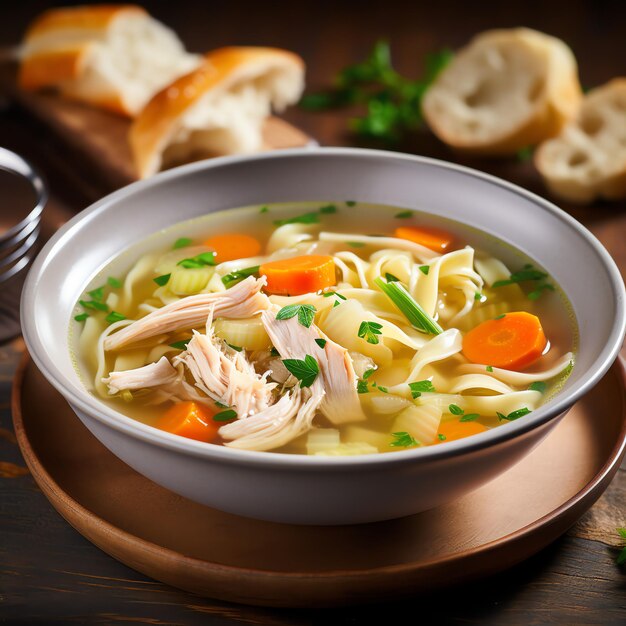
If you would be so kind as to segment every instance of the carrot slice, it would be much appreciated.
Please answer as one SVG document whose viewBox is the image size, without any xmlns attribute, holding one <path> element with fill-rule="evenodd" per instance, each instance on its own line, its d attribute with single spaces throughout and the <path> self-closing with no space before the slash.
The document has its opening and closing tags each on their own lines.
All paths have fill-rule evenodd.
<svg viewBox="0 0 626 626">
<path fill-rule="evenodd" d="M 168 432 L 199 441 L 209 442 L 214 440 L 217 436 L 217 432 L 221 424 L 217 423 L 212 420 L 213 413 L 206 407 L 191 401 L 187 401 L 173 404 L 156 424 L 157 427 Z"/>
<path fill-rule="evenodd" d="M 521 370 L 527 367 L 539 359 L 547 345 L 547 340 L 538 317 L 526 312 L 511 312 L 501 317 L 483 322 L 467 333 L 463 340 L 463 353 L 469 361 L 512 370 Z"/>
<path fill-rule="evenodd" d="M 454 240 L 453 236 L 449 233 L 443 230 L 427 227 L 422 227 L 407 226 L 403 227 L 399 227 L 395 229 L 395 237 L 412 241 L 437 252 L 445 252 L 452 244 Z"/>
<path fill-rule="evenodd" d="M 449 441 L 461 439 L 488 430 L 487 427 L 475 421 L 461 422 L 457 420 L 446 421 L 441 423 L 437 434 L 442 436 L 446 439 L 442 439 L 438 436 L 435 439 L 432 445 Z"/>
<path fill-rule="evenodd" d="M 305 255 L 266 263 L 260 266 L 259 273 L 267 278 L 267 291 L 274 294 L 289 295 L 299 295 L 318 291 L 336 284 L 336 272 L 333 257 L 320 255 Z"/>
<path fill-rule="evenodd" d="M 212 249 L 216 254 L 216 259 L 217 263 L 239 259 L 253 257 L 259 254 L 261 247 L 260 242 L 255 238 L 249 235 L 237 233 L 228 233 L 210 237 L 204 241 L 204 245 Z"/>
</svg>

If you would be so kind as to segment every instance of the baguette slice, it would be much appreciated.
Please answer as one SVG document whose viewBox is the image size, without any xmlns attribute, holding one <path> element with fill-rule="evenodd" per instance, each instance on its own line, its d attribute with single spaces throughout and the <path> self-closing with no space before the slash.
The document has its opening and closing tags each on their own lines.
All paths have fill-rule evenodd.
<svg viewBox="0 0 626 626">
<path fill-rule="evenodd" d="M 500 155 L 513 154 L 523 148 L 537 143 L 557 134 L 565 123 L 572 118 L 578 108 L 582 93 L 578 78 L 576 61 L 570 49 L 561 40 L 530 29 L 516 29 L 487 31 L 475 37 L 466 47 L 459 51 L 448 67 L 442 71 L 424 97 L 423 112 L 427 123 L 440 139 L 454 148 L 486 155 Z"/>
<path fill-rule="evenodd" d="M 139 177 L 145 178 L 166 167 L 210 156 L 259 152 L 263 147 L 261 130 L 263 122 L 273 108 L 279 111 L 298 100 L 304 87 L 304 63 L 300 57 L 288 51 L 270 48 L 242 47 L 226 47 L 207 53 L 201 66 L 187 75 L 181 77 L 153 97 L 132 124 L 129 137 L 131 149 Z"/>
<path fill-rule="evenodd" d="M 534 162 L 549 189 L 556 195 L 576 203 L 588 203 L 596 198 L 617 199 L 626 197 L 626 78 L 617 78 L 602 86 L 592 90 L 586 95 L 575 119 L 566 125 L 559 136 L 541 144 L 535 153 Z"/>
<path fill-rule="evenodd" d="M 21 60 L 18 81 L 24 90 L 35 90 L 48 87 L 56 89 L 65 96 L 133 117 L 157 91 L 177 77 L 189 71 L 201 61 L 199 57 L 186 52 L 175 33 L 147 14 L 145 10 L 135 5 L 96 5 L 54 9 L 44 13 L 33 22 L 27 31 L 20 53 Z"/>
</svg>

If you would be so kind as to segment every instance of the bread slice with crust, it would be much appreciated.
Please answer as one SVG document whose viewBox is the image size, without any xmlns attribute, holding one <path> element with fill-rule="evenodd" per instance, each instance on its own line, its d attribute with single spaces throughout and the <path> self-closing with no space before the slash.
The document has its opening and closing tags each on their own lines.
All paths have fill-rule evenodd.
<svg viewBox="0 0 626 626">
<path fill-rule="evenodd" d="M 208 53 L 198 68 L 176 80 L 153 97 L 132 124 L 129 137 L 131 149 L 139 178 L 146 178 L 162 168 L 209 156 L 258 152 L 263 148 L 262 135 L 262 124 L 273 108 L 279 111 L 298 100 L 304 87 L 304 62 L 295 54 L 284 50 L 258 47 L 226 47 Z"/>
<path fill-rule="evenodd" d="M 189 71 L 201 61 L 198 56 L 187 53 L 175 33 L 153 18 L 143 8 L 133 5 L 95 5 L 53 9 L 45 12 L 34 21 L 27 30 L 20 52 L 19 84 L 25 90 L 35 90 L 48 87 L 57 89 L 64 96 L 130 116 L 135 115 L 156 92 L 177 77 Z"/>
<path fill-rule="evenodd" d="M 596 198 L 617 199 L 626 197 L 626 78 L 617 78 L 589 92 L 585 97 L 576 118 L 564 127 L 560 135 L 541 144 L 535 154 L 534 161 L 547 186 L 556 195 L 576 203 L 588 203 Z"/>
<path fill-rule="evenodd" d="M 451 62 L 440 74 L 425 95 L 423 102 L 423 112 L 428 125 L 440 139 L 454 148 L 486 155 L 500 155 L 513 154 L 525 147 L 536 144 L 558 133 L 564 124 L 576 113 L 581 97 L 576 61 L 572 52 L 561 40 L 530 29 L 519 28 L 487 31 L 478 35 L 464 48 L 459 51 Z"/>
</svg>

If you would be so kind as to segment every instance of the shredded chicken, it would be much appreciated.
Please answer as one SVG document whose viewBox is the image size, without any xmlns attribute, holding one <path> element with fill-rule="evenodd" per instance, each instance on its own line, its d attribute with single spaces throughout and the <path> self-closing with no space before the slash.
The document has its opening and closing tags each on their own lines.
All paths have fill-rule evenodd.
<svg viewBox="0 0 626 626">
<path fill-rule="evenodd" d="M 232 349 L 214 335 L 211 322 L 212 314 L 210 310 L 207 325 L 207 335 L 195 331 L 185 350 L 174 359 L 174 364 L 183 363 L 189 370 L 197 387 L 208 396 L 235 409 L 240 419 L 267 409 L 273 400 L 272 393 L 277 384 L 266 381 L 270 371 L 260 376 L 255 370 L 253 365 L 246 359 L 245 354 Z"/>
<path fill-rule="evenodd" d="M 175 382 L 179 376 L 179 372 L 173 367 L 164 355 L 158 362 L 153 363 L 134 369 L 122 371 L 114 371 L 109 373 L 109 377 L 101 379 L 108 387 L 110 394 L 115 394 L 122 390 L 134 390 L 168 385 Z"/>
<path fill-rule="evenodd" d="M 275 348 L 279 351 L 281 358 L 304 359 L 308 353 L 315 358 L 319 365 L 320 373 L 311 387 L 314 394 L 320 391 L 325 392 L 320 408 L 321 412 L 334 424 L 364 420 L 365 416 L 362 410 L 356 387 L 356 377 L 348 351 L 324 336 L 316 326 L 312 325 L 308 328 L 299 323 L 296 317 L 285 320 L 276 320 L 276 310 L 267 310 L 262 313 L 263 324 Z M 323 349 L 314 341 L 323 337 L 326 341 Z"/>
<path fill-rule="evenodd" d="M 235 421 L 220 428 L 219 433 L 223 438 L 231 441 L 224 442 L 226 446 L 242 449 L 259 450 L 270 450 L 282 446 L 306 432 L 310 429 L 316 412 L 325 395 L 321 389 L 310 390 L 297 387 L 284 394 L 277 403 L 252 416 Z"/>
<path fill-rule="evenodd" d="M 130 343 L 173 331 L 204 325 L 211 309 L 215 315 L 232 318 L 247 318 L 267 309 L 270 305 L 268 297 L 260 291 L 265 284 L 265 277 L 257 279 L 251 276 L 231 288 L 221 292 L 203 293 L 186 297 L 165 306 L 132 323 L 106 338 L 104 345 L 106 351 L 116 350 Z"/>
</svg>

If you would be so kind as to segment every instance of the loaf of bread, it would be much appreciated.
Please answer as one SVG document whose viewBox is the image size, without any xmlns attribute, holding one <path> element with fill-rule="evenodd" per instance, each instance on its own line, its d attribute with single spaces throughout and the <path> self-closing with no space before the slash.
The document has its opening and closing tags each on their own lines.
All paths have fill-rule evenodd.
<svg viewBox="0 0 626 626">
<path fill-rule="evenodd" d="M 576 118 L 565 127 L 559 136 L 541 144 L 535 154 L 534 161 L 548 188 L 556 195 L 576 203 L 587 203 L 597 198 L 617 199 L 626 197 L 626 78 L 617 78 L 598 88 L 591 90 L 585 97 Z"/>
<path fill-rule="evenodd" d="M 201 57 L 187 53 L 175 33 L 147 14 L 145 10 L 135 5 L 94 5 L 53 9 L 44 13 L 33 22 L 28 29 L 20 51 L 19 85 L 25 90 L 34 90 L 47 87 L 56 89 L 65 96 L 133 117 L 156 92 L 176 78 L 197 66 Z"/>
<path fill-rule="evenodd" d="M 425 95 L 423 102 L 423 112 L 428 125 L 441 140 L 457 149 L 487 155 L 500 155 L 513 154 L 521 149 L 538 143 L 557 134 L 568 120 L 576 113 L 581 97 L 576 61 L 571 51 L 561 40 L 530 29 L 489 30 L 478 35 L 464 48 L 459 51 L 451 62 L 440 74 Z"/>
<path fill-rule="evenodd" d="M 138 176 L 143 179 L 166 167 L 210 156 L 257 152 L 263 149 L 262 130 L 263 122 L 273 109 L 280 111 L 300 98 L 304 85 L 304 63 L 300 57 L 290 52 L 272 48 L 226 47 L 208 53 L 199 67 L 178 79 L 155 95 L 133 122 L 130 132 L 130 144 Z"/>
</svg>

